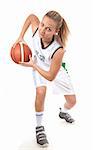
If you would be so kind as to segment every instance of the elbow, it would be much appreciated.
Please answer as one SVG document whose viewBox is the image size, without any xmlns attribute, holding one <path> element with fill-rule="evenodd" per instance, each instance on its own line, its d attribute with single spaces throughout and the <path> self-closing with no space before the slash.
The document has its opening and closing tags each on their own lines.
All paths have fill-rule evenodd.
<svg viewBox="0 0 94 150">
<path fill-rule="evenodd" d="M 55 78 L 50 78 L 49 81 L 53 81 L 54 79 Z"/>
<path fill-rule="evenodd" d="M 49 76 L 48 80 L 51 81 L 52 81 L 56 78 L 53 76 Z"/>
<path fill-rule="evenodd" d="M 49 78 L 48 81 L 53 81 L 53 79 L 51 78 Z"/>
</svg>

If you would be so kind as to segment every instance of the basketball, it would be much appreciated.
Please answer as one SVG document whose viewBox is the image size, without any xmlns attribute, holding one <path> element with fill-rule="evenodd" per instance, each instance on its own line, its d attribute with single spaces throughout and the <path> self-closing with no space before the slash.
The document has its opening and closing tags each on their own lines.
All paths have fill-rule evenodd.
<svg viewBox="0 0 94 150">
<path fill-rule="evenodd" d="M 32 52 L 28 45 L 26 43 L 20 42 L 16 44 L 15 47 L 12 47 L 10 53 L 10 55 L 12 59 L 15 63 L 19 64 L 19 62 L 28 62 L 30 60 L 29 57 L 30 55 L 32 58 Z"/>
</svg>

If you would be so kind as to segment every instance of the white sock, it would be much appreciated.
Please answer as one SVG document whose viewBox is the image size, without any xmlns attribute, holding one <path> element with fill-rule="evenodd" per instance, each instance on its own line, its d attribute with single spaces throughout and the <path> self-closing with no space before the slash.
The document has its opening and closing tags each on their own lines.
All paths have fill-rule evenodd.
<svg viewBox="0 0 94 150">
<path fill-rule="evenodd" d="M 37 126 L 41 126 L 42 124 L 43 112 L 36 112 L 36 122 Z"/>
<path fill-rule="evenodd" d="M 67 112 L 70 110 L 64 107 L 59 109 L 61 110 L 59 111 L 67 113 Z"/>
</svg>

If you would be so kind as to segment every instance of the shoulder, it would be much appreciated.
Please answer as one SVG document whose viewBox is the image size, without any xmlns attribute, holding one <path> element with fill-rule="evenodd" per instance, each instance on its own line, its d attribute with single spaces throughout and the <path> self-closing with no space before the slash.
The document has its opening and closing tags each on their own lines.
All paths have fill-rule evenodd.
<svg viewBox="0 0 94 150">
<path fill-rule="evenodd" d="M 59 49 L 55 52 L 54 57 L 57 56 L 61 56 L 65 53 L 65 49 L 64 51 L 63 47 L 59 47 L 61 48 L 57 48 Z"/>
<path fill-rule="evenodd" d="M 59 45 L 52 54 L 51 59 L 55 56 L 58 55 L 63 55 L 65 51 L 61 45 Z"/>
<path fill-rule="evenodd" d="M 57 66 L 58 69 L 60 69 L 62 62 L 64 54 L 64 52 L 63 48 L 60 48 L 54 55 L 52 59 L 52 66 L 54 66 L 55 64 L 55 68 Z M 54 65 L 53 65 L 53 64 L 54 64 Z"/>
<path fill-rule="evenodd" d="M 61 61 L 64 55 L 65 51 L 63 48 L 60 48 L 53 54 L 52 59 L 53 60 Z"/>
</svg>

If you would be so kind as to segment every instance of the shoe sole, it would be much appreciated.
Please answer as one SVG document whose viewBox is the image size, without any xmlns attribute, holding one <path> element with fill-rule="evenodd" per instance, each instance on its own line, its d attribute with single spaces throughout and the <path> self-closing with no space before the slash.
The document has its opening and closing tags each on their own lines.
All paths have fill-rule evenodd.
<svg viewBox="0 0 94 150">
<path fill-rule="evenodd" d="M 46 144 L 41 145 L 38 143 L 36 144 L 38 144 L 40 148 L 45 148 L 49 146 L 50 145 L 46 143 Z"/>
<path fill-rule="evenodd" d="M 75 121 L 70 122 L 68 121 L 64 118 L 59 115 L 60 118 L 64 120 L 68 123 L 74 123 Z"/>
</svg>

